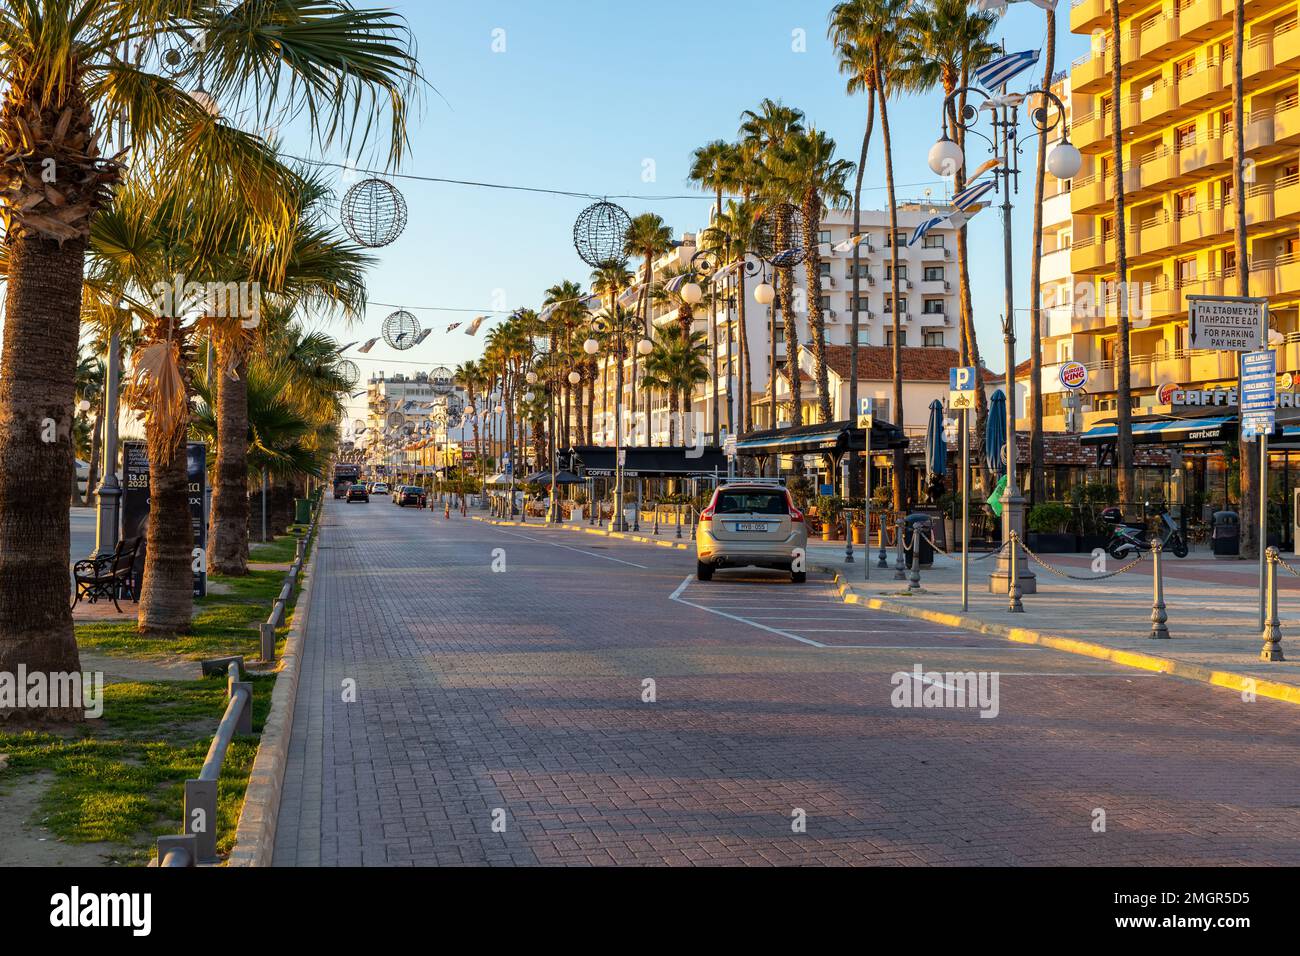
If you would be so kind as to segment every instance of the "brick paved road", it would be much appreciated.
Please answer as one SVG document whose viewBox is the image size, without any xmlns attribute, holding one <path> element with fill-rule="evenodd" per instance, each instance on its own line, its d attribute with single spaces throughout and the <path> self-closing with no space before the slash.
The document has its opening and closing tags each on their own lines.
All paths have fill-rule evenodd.
<svg viewBox="0 0 1300 956">
<path fill-rule="evenodd" d="M 723 571 L 709 585 L 694 582 L 692 554 L 567 533 L 512 529 L 393 508 L 382 500 L 367 506 L 328 501 L 275 855 L 276 865 L 531 864 L 1300 864 L 1300 710 L 1271 700 L 1246 703 L 1227 691 L 841 605 L 820 580 L 798 588 L 775 576 Z M 891 675 L 919 663 L 928 671 L 998 672 L 999 716 L 983 719 L 974 708 L 893 708 Z M 356 680 L 356 703 L 340 700 L 346 679 Z M 641 701 L 645 679 L 654 679 L 657 702 Z M 791 830 L 796 808 L 806 813 L 806 833 Z M 1106 832 L 1092 831 L 1097 808 L 1106 813 Z"/>
</svg>

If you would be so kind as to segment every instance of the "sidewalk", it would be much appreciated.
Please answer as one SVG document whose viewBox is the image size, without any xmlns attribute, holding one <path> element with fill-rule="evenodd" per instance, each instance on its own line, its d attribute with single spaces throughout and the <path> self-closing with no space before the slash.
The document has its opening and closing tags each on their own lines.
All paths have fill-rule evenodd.
<svg viewBox="0 0 1300 956">
<path fill-rule="evenodd" d="M 888 553 L 888 569 L 877 568 L 878 549 L 871 550 L 871 579 L 863 580 L 863 548 L 855 545 L 853 564 L 844 564 L 844 544 L 809 544 L 809 564 L 836 573 L 844 600 L 934 622 L 957 626 L 1026 643 L 1037 643 L 1080 654 L 1300 703 L 1300 581 L 1279 567 L 1279 614 L 1282 624 L 1284 662 L 1259 661 L 1262 637 L 1259 630 L 1255 563 L 1246 561 L 1219 561 L 1205 556 L 1182 559 L 1166 556 L 1162 563 L 1169 640 L 1150 639 L 1153 589 L 1149 556 L 1129 572 L 1095 581 L 1065 579 L 1031 561 L 1037 579 L 1038 593 L 1023 596 L 1024 613 L 1010 613 L 1006 595 L 989 594 L 988 575 L 995 558 L 978 561 L 971 554 L 969 611 L 960 610 L 960 563 L 937 554 L 934 567 L 921 572 L 922 591 L 910 595 L 906 582 L 894 581 L 894 553 Z M 1068 574 L 1086 577 L 1092 573 L 1090 555 L 1042 555 L 1045 562 Z M 1107 558 L 1108 572 L 1127 564 Z"/>
</svg>

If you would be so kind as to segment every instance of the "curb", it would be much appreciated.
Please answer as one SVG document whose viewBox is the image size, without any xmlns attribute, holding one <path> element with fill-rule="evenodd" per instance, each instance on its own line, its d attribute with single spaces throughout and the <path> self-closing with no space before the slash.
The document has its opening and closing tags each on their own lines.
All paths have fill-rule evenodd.
<svg viewBox="0 0 1300 956">
<path fill-rule="evenodd" d="M 582 533 L 630 541 L 679 550 L 689 550 L 691 545 L 674 541 L 667 541 L 635 534 L 609 531 L 594 527 L 575 527 L 567 525 L 537 525 L 530 523 L 493 519 L 471 515 L 469 519 L 498 526 L 530 528 L 539 527 L 546 530 L 564 530 L 576 533 Z"/>
<path fill-rule="evenodd" d="M 1006 639 L 1016 643 L 1039 645 L 1063 652 L 1107 661 L 1136 669 L 1166 674 L 1240 692 L 1249 691 L 1257 696 L 1300 705 L 1300 687 L 1227 671 L 1213 669 L 1140 652 L 1116 648 L 1077 639 L 1051 635 L 1032 630 L 983 621 L 970 615 L 931 610 L 861 595 L 833 568 L 818 564 L 819 569 L 833 574 L 836 590 L 845 603 Z"/>
<path fill-rule="evenodd" d="M 263 728 L 236 831 L 236 840 L 227 862 L 228 867 L 262 867 L 270 865 L 274 847 L 280 801 L 292 730 L 303 644 L 309 617 L 314 568 L 320 537 L 320 528 L 318 524 L 309 557 L 302 571 L 302 578 L 294 615 L 273 690 L 271 707 Z"/>
</svg>

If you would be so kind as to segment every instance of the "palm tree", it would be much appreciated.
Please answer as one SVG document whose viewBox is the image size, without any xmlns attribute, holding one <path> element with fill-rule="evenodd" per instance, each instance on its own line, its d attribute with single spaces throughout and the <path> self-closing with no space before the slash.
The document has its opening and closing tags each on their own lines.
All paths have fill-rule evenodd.
<svg viewBox="0 0 1300 956">
<path fill-rule="evenodd" d="M 819 239 L 822 214 L 827 205 L 841 208 L 849 198 L 845 185 L 854 167 L 850 161 L 834 159 L 835 141 L 814 128 L 808 132 L 794 135 L 773 156 L 773 170 L 784 182 L 789 192 L 800 203 L 803 219 L 803 235 L 800 240 L 804 247 L 811 347 L 818 390 L 821 422 L 833 419 L 826 355 L 824 318 L 821 303 L 822 293 L 820 243 Z"/>
<path fill-rule="evenodd" d="M 1233 225 L 1236 275 L 1239 296 L 1248 296 L 1250 267 L 1246 217 L 1245 149 L 1244 134 L 1246 119 L 1244 108 L 1243 64 L 1245 24 L 1245 0 L 1233 0 L 1233 50 L 1232 110 L 1233 122 Z M 1240 483 L 1242 512 L 1246 515 L 1260 514 L 1266 509 L 1261 500 L 1267 501 L 1268 484 L 1261 487 L 1258 478 L 1260 467 L 1260 445 L 1254 441 L 1245 441 L 1244 434 L 1240 443 Z M 1242 558 L 1258 558 L 1260 549 L 1267 547 L 1267 541 L 1259 541 L 1254 521 L 1246 520 L 1242 524 L 1240 554 Z M 1130 438 L 1129 445 L 1130 457 L 1132 452 Z M 1122 493 L 1121 500 L 1127 500 Z"/>
<path fill-rule="evenodd" d="M 755 185 L 767 214 L 773 222 L 773 246 L 778 251 L 784 251 L 794 246 L 792 195 L 784 182 L 772 174 L 771 163 L 775 153 L 781 149 L 790 137 L 802 134 L 804 113 L 770 99 L 762 100 L 757 111 L 747 110 L 742 114 L 740 134 L 757 160 L 760 177 Z M 791 426 L 802 425 L 801 377 L 798 373 L 798 329 L 793 306 L 793 264 L 776 268 L 779 304 L 784 316 L 787 374 L 791 390 Z M 768 386 L 774 425 L 776 420 L 775 383 L 775 311 L 771 328 L 769 381 Z"/>
<path fill-rule="evenodd" d="M 638 305 L 642 315 L 644 333 L 648 338 L 651 334 L 650 296 L 654 260 L 670 250 L 673 246 L 672 231 L 657 214 L 643 213 L 633 218 L 628 230 L 623 251 L 626 256 L 640 256 L 643 261 L 643 271 Z M 648 390 L 645 399 L 645 411 L 647 423 L 650 415 L 649 395 Z M 644 437 L 646 445 L 650 444 L 650 430 L 647 426 Z M 633 366 L 633 388 L 635 391 L 636 362 Z"/>
<path fill-rule="evenodd" d="M 607 320 L 612 321 L 616 316 L 619 321 L 612 326 L 619 331 L 618 339 L 622 346 L 621 352 L 616 348 L 617 365 L 616 404 L 615 416 L 621 419 L 623 403 L 623 364 L 628 356 L 625 327 L 625 313 L 619 304 L 619 297 L 631 285 L 632 275 L 623 260 L 607 260 L 591 272 L 592 291 L 607 303 L 603 311 Z M 635 409 L 635 368 L 632 369 L 630 406 Z M 607 384 L 610 377 L 606 374 L 605 379 Z M 608 422 L 608 410 L 604 410 Z"/>
<path fill-rule="evenodd" d="M 683 329 L 679 326 L 668 326 L 661 331 L 654 343 L 654 348 L 646 360 L 647 384 L 663 389 L 669 400 L 669 445 L 677 445 L 676 425 L 683 404 L 688 401 L 696 385 L 709 380 L 708 362 L 709 358 L 709 346 L 703 333 Z M 685 444 L 692 440 L 691 430 L 684 426 L 682 438 Z"/>
<path fill-rule="evenodd" d="M 889 235 L 893 344 L 893 389 L 894 423 L 901 429 L 904 425 L 901 342 L 902 332 L 900 313 L 897 208 L 892 158 L 892 141 L 888 107 L 894 76 L 904 70 L 906 44 L 905 35 L 909 29 L 906 17 L 911 0 L 845 0 L 831 11 L 831 32 L 837 44 L 852 43 L 867 52 L 875 88 L 884 150 L 887 200 L 889 210 Z M 904 505 L 905 451 L 900 449 L 895 451 L 893 473 L 893 503 L 896 511 L 901 511 Z"/>
<path fill-rule="evenodd" d="M 476 461 L 481 461 L 480 418 L 477 402 L 480 393 L 481 381 L 481 375 L 478 365 L 475 361 L 471 360 L 458 364 L 453 373 L 453 382 L 466 391 L 468 407 L 475 409 L 471 422 Z"/>
<path fill-rule="evenodd" d="M 577 388 L 569 383 L 566 378 L 562 384 L 563 396 L 562 442 L 566 447 L 571 444 L 568 433 L 573 415 L 570 405 L 576 405 L 576 414 L 579 443 L 587 443 L 583 437 L 584 425 L 583 396 L 580 388 L 586 377 L 585 371 L 589 363 L 575 336 L 585 321 L 587 312 L 582 302 L 584 295 L 582 288 L 577 282 L 565 280 L 545 290 L 543 308 L 549 310 L 549 324 L 559 329 L 558 341 L 559 347 L 567 356 L 566 364 L 579 372 L 580 382 Z M 576 391 L 576 401 L 572 400 Z"/>
<path fill-rule="evenodd" d="M 710 190 L 714 193 L 715 200 L 710 219 L 711 225 L 723 215 L 723 194 L 725 190 L 735 189 L 737 185 L 737 175 L 740 162 L 740 150 L 736 145 L 722 140 L 715 140 L 693 151 L 688 180 L 703 189 Z M 713 351 L 712 372 L 712 418 L 714 434 L 719 432 L 717 365 L 718 357 L 716 295 L 710 295 L 710 344 Z M 728 431 L 732 430 L 730 398 L 728 408 Z"/>
<path fill-rule="evenodd" d="M 939 85 L 947 98 L 955 89 L 968 87 L 971 72 L 1003 53 L 1001 47 L 990 40 L 998 22 L 995 13 L 972 13 L 962 0 L 934 0 L 927 6 L 914 7 L 909 15 L 910 28 L 903 34 L 902 63 L 895 73 L 901 86 L 913 91 L 924 91 Z M 982 361 L 975 331 L 970 276 L 967 226 L 963 225 L 957 232 L 957 261 L 960 311 L 959 358 L 961 364 L 982 367 Z M 963 91 L 949 107 L 947 119 L 957 144 L 965 150 L 965 131 L 956 121 L 964 111 L 967 96 Z M 976 389 L 975 430 L 978 436 L 984 435 L 988 412 L 987 396 L 983 389 Z M 993 475 L 979 455 L 981 482 L 985 488 L 991 488 Z M 965 187 L 965 170 L 960 168 L 954 175 L 954 189 L 958 191 Z"/>
<path fill-rule="evenodd" d="M 89 433 L 89 453 L 86 491 L 79 504 L 89 506 L 95 491 L 99 462 L 102 415 L 106 393 L 104 389 L 106 373 L 106 368 L 96 349 L 96 354 L 80 359 L 76 369 L 75 397 L 78 403 L 87 402 L 93 411 L 93 415 L 86 414 L 85 418 Z"/>
<path fill-rule="evenodd" d="M 867 114 L 856 172 L 853 194 L 853 217 L 852 236 L 861 236 L 861 197 L 863 181 L 874 124 L 877 91 L 870 50 L 857 42 L 856 20 L 847 21 L 841 29 L 833 11 L 829 33 L 838 53 L 840 74 L 847 74 L 846 92 L 851 95 L 866 90 L 868 97 Z M 856 415 L 858 406 L 858 386 L 861 284 L 860 241 L 853 244 L 852 261 L 849 406 L 851 414 Z M 856 452 L 850 451 L 850 478 L 853 487 L 859 487 L 861 480 L 858 475 Z"/>
<path fill-rule="evenodd" d="M 701 237 L 705 247 L 720 251 L 725 263 L 739 266 L 735 269 L 737 320 L 740 356 L 738 382 L 741 401 L 739 420 L 742 433 L 753 430 L 751 367 L 750 349 L 747 332 L 746 270 L 742 264 L 748 256 L 757 252 L 758 240 L 763 227 L 758 204 L 749 200 L 738 201 L 728 201 L 726 210 Z"/>
<path fill-rule="evenodd" d="M 1041 266 L 1043 238 L 1043 210 L 1046 169 L 1047 135 L 1040 135 L 1037 147 L 1032 255 L 1030 262 L 1030 294 L 1031 308 L 1029 397 L 1030 401 L 1030 484 L 1029 503 L 1031 507 L 1042 499 L 1044 491 L 1045 467 L 1045 446 L 1043 433 L 1042 350 L 1042 298 L 1040 292 Z M 1056 45 L 1056 18 L 1054 10 L 1045 10 L 1046 32 L 1042 90 L 1051 91 Z"/>
<path fill-rule="evenodd" d="M 8 82 L 0 123 L 4 191 L 0 198 L 9 256 L 0 380 L 0 460 L 7 462 L 0 481 L 0 670 L 78 671 L 79 663 L 69 608 L 69 517 L 65 502 L 46 492 L 66 481 L 73 455 L 66 422 L 52 442 L 47 419 L 71 413 L 86 253 L 95 215 L 109 203 L 125 159 L 124 142 L 133 143 L 133 167 L 154 166 L 167 191 L 191 196 L 203 190 L 209 169 L 230 167 L 243 149 L 241 138 L 188 92 L 203 65 L 213 102 L 251 108 L 264 123 L 281 114 L 303 116 L 316 141 L 359 147 L 379 128 L 376 112 L 392 119 L 388 154 L 396 161 L 403 151 L 407 94 L 418 73 L 400 20 L 389 12 L 356 10 L 341 0 L 241 5 L 236 30 L 226 4 L 164 0 L 87 3 L 51 0 L 0 5 L 0 68 Z M 203 51 L 182 55 L 175 76 L 152 72 L 119 56 L 124 47 L 152 43 Z M 200 232 L 221 218 L 221 210 L 190 207 L 191 227 Z M 239 164 L 243 192 L 258 190 L 262 171 L 256 163 Z M 120 129 L 119 155 L 105 158 L 102 130 Z M 40 174 L 56 169 L 52 184 Z"/>
<path fill-rule="evenodd" d="M 1112 126 L 1112 165 L 1114 176 L 1114 217 L 1117 296 L 1117 323 L 1114 359 L 1117 397 L 1117 415 L 1116 460 L 1118 471 L 1118 490 L 1121 503 L 1133 501 L 1135 493 L 1133 463 L 1130 350 L 1130 335 L 1123 148 L 1121 85 L 1122 81 L 1121 28 L 1119 3 L 1111 3 L 1112 81 L 1111 92 Z M 1238 193 L 1238 203 L 1244 199 Z"/>
</svg>

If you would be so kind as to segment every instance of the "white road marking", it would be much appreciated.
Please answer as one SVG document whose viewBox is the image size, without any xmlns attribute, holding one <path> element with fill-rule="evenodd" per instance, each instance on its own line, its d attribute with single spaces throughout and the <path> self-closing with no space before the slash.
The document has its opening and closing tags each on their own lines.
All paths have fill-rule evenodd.
<svg viewBox="0 0 1300 956">
<path fill-rule="evenodd" d="M 647 566 L 590 551 L 537 538 L 531 535 L 508 531 L 497 526 L 496 530 L 501 533 L 548 545 L 554 547 L 572 551 L 614 562 L 642 569 L 648 569 Z"/>
<path fill-rule="evenodd" d="M 696 603 L 682 598 L 681 594 L 694 579 L 693 575 L 685 578 L 682 583 L 670 596 L 670 600 L 674 601 L 751 626 L 806 645 L 821 648 L 827 648 L 825 644 L 765 625 L 756 622 L 721 610 Z"/>
</svg>

